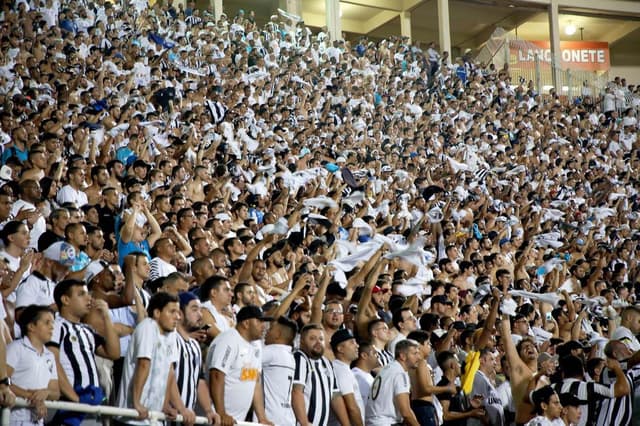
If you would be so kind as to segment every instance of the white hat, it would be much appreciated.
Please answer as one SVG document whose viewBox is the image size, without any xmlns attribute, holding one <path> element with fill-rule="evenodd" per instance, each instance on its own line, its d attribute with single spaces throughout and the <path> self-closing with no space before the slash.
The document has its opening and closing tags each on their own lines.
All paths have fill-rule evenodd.
<svg viewBox="0 0 640 426">
<path fill-rule="evenodd" d="M 71 266 L 75 263 L 76 257 L 76 252 L 74 247 L 67 242 L 61 241 L 62 242 L 57 242 L 48 247 L 43 253 L 44 257 L 48 259 L 53 260 L 65 266 Z"/>
<path fill-rule="evenodd" d="M 0 179 L 6 181 L 11 181 L 12 179 L 12 170 L 9 166 L 5 165 L 3 165 L 0 169 Z"/>
<path fill-rule="evenodd" d="M 93 261 L 85 268 L 84 273 L 84 280 L 87 284 L 91 282 L 92 279 L 105 270 L 106 266 L 103 261 L 97 260 L 98 261 Z"/>
<path fill-rule="evenodd" d="M 232 219 L 230 215 L 226 213 L 219 213 L 214 216 L 215 221 L 216 220 L 225 221 L 229 221 Z"/>
</svg>

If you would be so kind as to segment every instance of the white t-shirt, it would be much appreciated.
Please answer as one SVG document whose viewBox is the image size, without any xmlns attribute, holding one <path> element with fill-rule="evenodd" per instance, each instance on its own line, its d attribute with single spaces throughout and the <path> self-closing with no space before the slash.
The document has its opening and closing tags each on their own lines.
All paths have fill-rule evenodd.
<svg viewBox="0 0 640 426">
<path fill-rule="evenodd" d="M 357 367 L 355 367 L 351 370 L 354 375 L 359 387 L 363 403 L 364 405 L 368 399 L 368 394 L 369 396 L 371 386 L 375 378 L 371 374 L 362 370 Z"/>
<path fill-rule="evenodd" d="M 36 350 L 31 343 L 27 336 L 23 338 L 12 342 L 6 348 L 7 365 L 11 367 L 14 371 L 11 377 L 12 382 L 23 389 L 31 390 L 38 389 L 46 389 L 50 381 L 58 379 L 54 354 L 45 347 L 41 354 Z M 26 425 L 31 424 L 38 425 L 42 425 L 44 421 L 37 422 L 33 422 L 31 409 L 27 408 L 20 408 L 11 410 L 11 415 L 10 424 L 21 424 Z"/>
<path fill-rule="evenodd" d="M 215 369 L 225 374 L 224 394 L 224 404 L 226 412 L 237 421 L 244 421 L 251 405 L 256 383 L 261 373 L 262 363 L 262 350 L 260 341 L 249 342 L 242 337 L 235 328 L 233 328 L 218 335 L 211 344 L 207 356 L 207 371 Z"/>
<path fill-rule="evenodd" d="M 409 375 L 398 361 L 394 360 L 382 369 L 372 384 L 366 407 L 366 426 L 388 426 L 394 424 L 403 422 L 402 416 L 394 404 L 395 396 L 404 393 L 409 394 L 410 390 L 410 382 Z"/>
<path fill-rule="evenodd" d="M 365 407 L 359 387 L 358 383 L 349 365 L 337 359 L 332 362 L 337 384 L 339 391 L 342 396 L 353 394 L 354 397 L 360 411 L 362 420 L 364 423 Z M 340 425 L 332 410 L 330 418 L 329 425 Z"/>
<path fill-rule="evenodd" d="M 277 344 L 272 344 L 263 346 L 262 359 L 262 375 L 264 391 L 266 417 L 272 422 L 279 426 L 295 426 L 296 422 L 294 413 L 291 404 L 291 394 L 295 363 L 291 347 L 287 345 Z"/>
<path fill-rule="evenodd" d="M 87 196 L 83 191 L 75 189 L 69 185 L 65 185 L 58 191 L 56 199 L 59 205 L 69 202 L 74 204 L 78 208 L 88 204 L 88 200 Z"/>
<path fill-rule="evenodd" d="M 151 411 L 162 411 L 165 399 L 169 372 L 173 363 L 178 361 L 177 335 L 175 331 L 167 333 L 162 332 L 157 322 L 151 318 L 145 318 L 135 329 L 126 355 L 124 360 L 122 380 L 118 396 L 118 406 L 132 408 L 133 404 L 132 397 L 133 378 L 137 360 L 142 358 L 151 360 L 149 375 L 143 387 L 140 400 L 142 405 Z M 149 420 L 137 421 L 124 418 L 119 420 L 128 424 L 142 425 L 149 425 Z"/>
<path fill-rule="evenodd" d="M 16 308 L 23 308 L 33 304 L 38 305 L 49 306 L 55 304 L 53 293 L 55 283 L 47 277 L 38 272 L 34 271 L 22 281 L 16 289 Z"/>
<path fill-rule="evenodd" d="M 206 308 L 211 314 L 216 322 L 216 326 L 217 326 L 221 333 L 231 329 L 231 325 L 230 325 L 228 317 L 218 312 L 215 306 L 209 301 L 202 303 L 202 307 Z"/>
</svg>

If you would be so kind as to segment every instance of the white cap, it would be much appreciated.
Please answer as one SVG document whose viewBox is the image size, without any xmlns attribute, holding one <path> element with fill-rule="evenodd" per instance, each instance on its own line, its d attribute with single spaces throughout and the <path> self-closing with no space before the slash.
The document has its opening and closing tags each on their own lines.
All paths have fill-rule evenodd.
<svg viewBox="0 0 640 426">
<path fill-rule="evenodd" d="M 84 280 L 87 284 L 100 273 L 105 270 L 105 262 L 98 260 L 97 261 L 93 261 L 85 268 L 84 273 Z"/>
<path fill-rule="evenodd" d="M 71 266 L 75 263 L 76 257 L 76 252 L 74 247 L 66 242 L 62 241 L 54 243 L 46 249 L 43 253 L 44 257 L 48 259 L 53 260 L 65 266 Z"/>
<path fill-rule="evenodd" d="M 226 213 L 219 213 L 214 216 L 215 221 L 216 220 L 225 221 L 229 221 L 232 219 L 230 215 Z"/>
</svg>

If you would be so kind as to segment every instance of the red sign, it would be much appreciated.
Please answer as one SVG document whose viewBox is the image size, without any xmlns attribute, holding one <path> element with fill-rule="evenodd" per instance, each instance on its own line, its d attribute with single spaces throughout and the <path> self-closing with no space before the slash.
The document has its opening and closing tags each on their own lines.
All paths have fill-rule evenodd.
<svg viewBox="0 0 640 426">
<path fill-rule="evenodd" d="M 610 63 L 609 46 L 607 42 L 575 41 L 560 41 L 561 57 L 561 67 L 564 69 L 568 68 L 577 70 L 596 71 L 607 71 L 610 67 Z M 551 50 L 549 41 L 529 41 L 511 40 L 510 45 L 511 63 L 516 66 L 528 63 L 534 64 L 536 55 L 538 56 L 541 64 L 551 64 Z"/>
</svg>

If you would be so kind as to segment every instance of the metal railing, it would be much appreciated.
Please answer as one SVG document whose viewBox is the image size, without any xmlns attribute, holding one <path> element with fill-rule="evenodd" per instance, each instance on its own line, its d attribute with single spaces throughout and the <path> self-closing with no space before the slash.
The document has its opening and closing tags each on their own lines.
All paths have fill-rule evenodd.
<svg viewBox="0 0 640 426">
<path fill-rule="evenodd" d="M 57 410 L 63 410 L 96 415 L 115 417 L 137 418 L 139 414 L 135 409 L 115 407 L 111 406 L 94 406 L 86 404 L 77 403 L 62 401 L 45 401 L 45 405 L 48 409 Z M 163 412 L 150 411 L 149 416 L 150 426 L 160 426 L 164 420 L 168 420 Z M 10 426 L 10 408 L 3 408 L 2 413 L 1 426 Z M 22 398 L 16 398 L 16 403 L 14 408 L 30 408 L 28 401 Z M 194 424 L 209 424 L 208 418 L 197 416 Z M 261 426 L 257 423 L 242 422 L 235 422 L 239 426 Z M 173 421 L 181 423 L 183 417 L 179 415 Z"/>
</svg>

